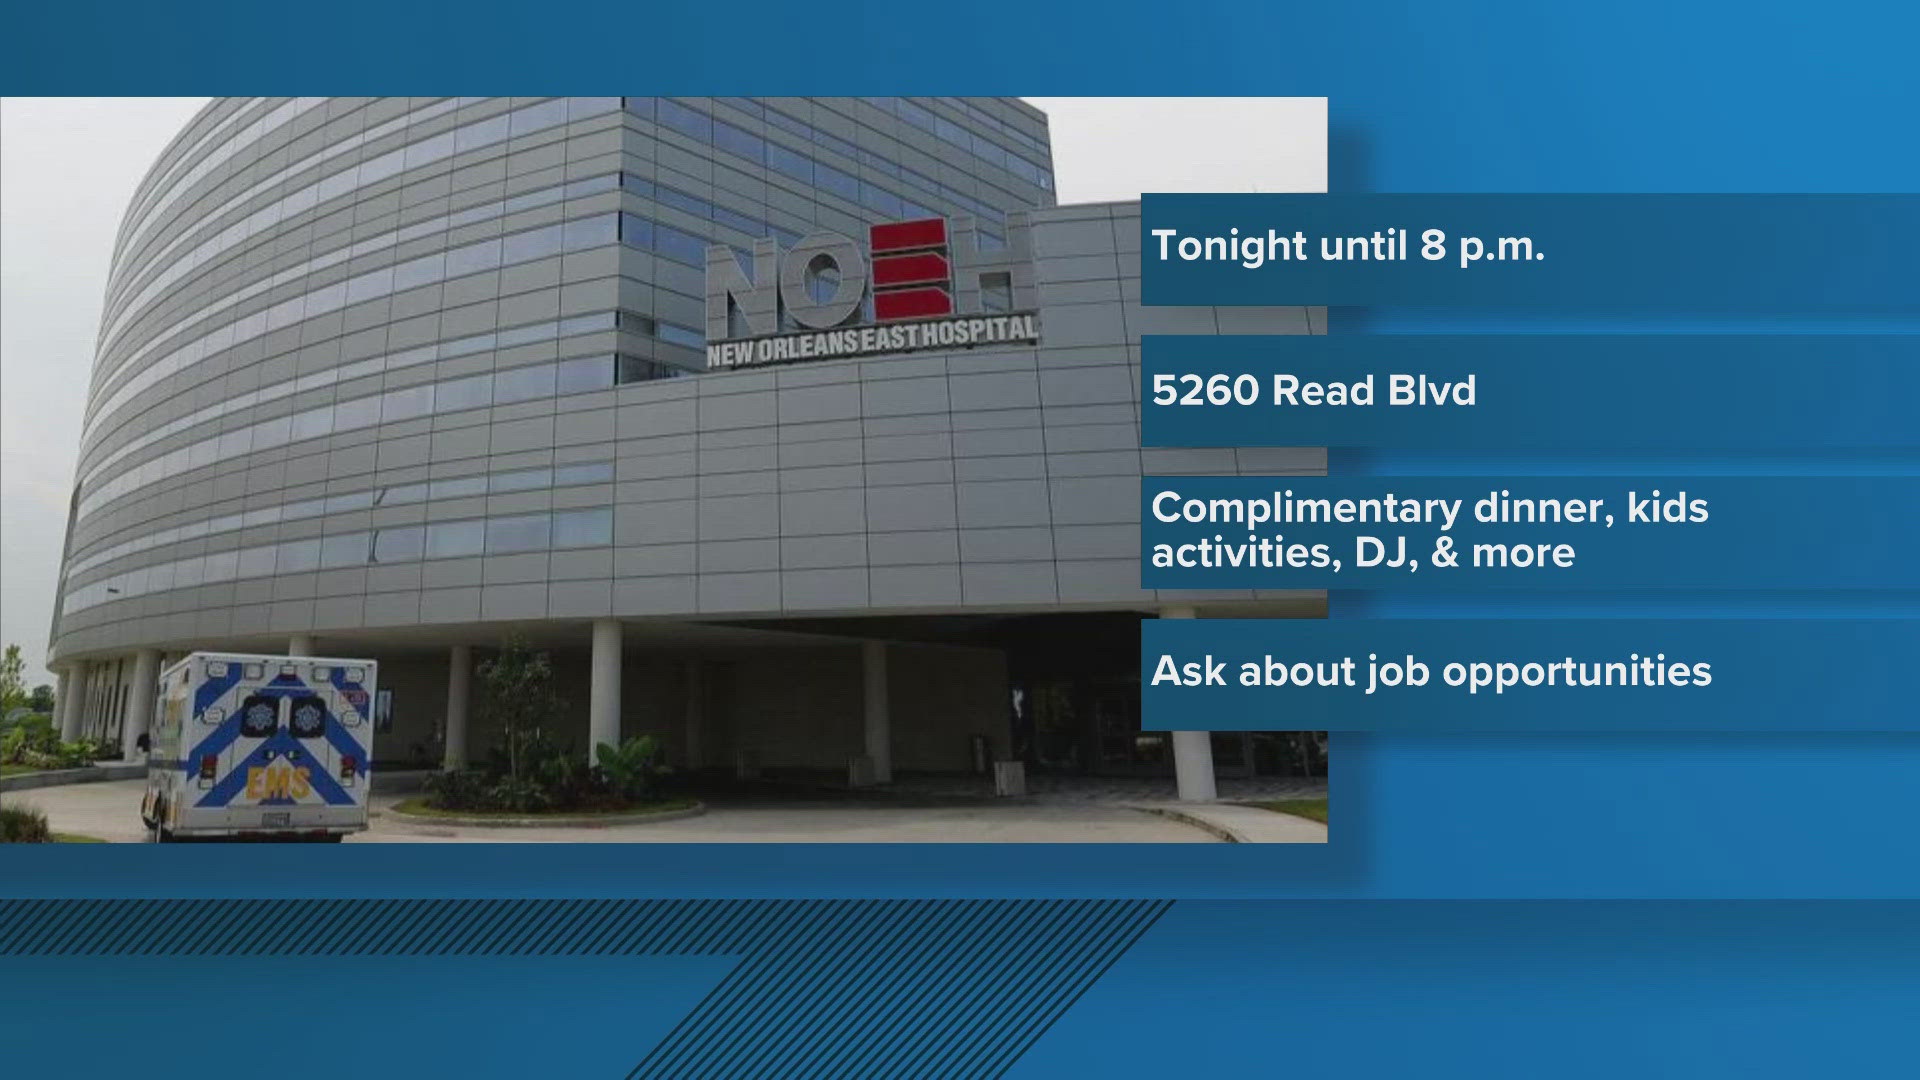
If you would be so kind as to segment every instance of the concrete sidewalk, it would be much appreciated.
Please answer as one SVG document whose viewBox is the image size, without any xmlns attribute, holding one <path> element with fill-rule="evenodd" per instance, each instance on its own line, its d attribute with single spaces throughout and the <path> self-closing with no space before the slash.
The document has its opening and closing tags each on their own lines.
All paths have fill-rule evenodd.
<svg viewBox="0 0 1920 1080">
<path fill-rule="evenodd" d="M 1224 840 L 1237 843 L 1327 843 L 1329 838 L 1328 826 L 1303 817 L 1230 803 L 1175 803 L 1140 804 L 1141 809 L 1203 828 Z"/>
<path fill-rule="evenodd" d="M 515 842 L 749 843 L 759 842 L 908 843 L 1208 843 L 1223 839 L 1218 833 L 1178 820 L 1122 806 L 1040 806 L 1015 804 L 931 806 L 825 800 L 736 804 L 710 803 L 707 814 L 679 820 L 597 827 L 496 828 L 440 825 L 401 820 L 384 812 L 404 796 L 375 790 L 370 830 L 348 837 L 350 843 Z M 137 813 L 145 781 L 132 780 L 49 787 L 4 798 L 41 807 L 54 830 L 118 842 L 142 842 L 147 838 Z"/>
</svg>

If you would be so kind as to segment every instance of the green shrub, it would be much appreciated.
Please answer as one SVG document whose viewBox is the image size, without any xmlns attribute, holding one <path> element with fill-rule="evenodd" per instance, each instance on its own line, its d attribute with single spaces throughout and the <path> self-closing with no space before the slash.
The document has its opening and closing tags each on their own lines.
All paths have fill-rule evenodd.
<svg viewBox="0 0 1920 1080">
<path fill-rule="evenodd" d="M 448 810 L 478 810 L 487 808 L 490 801 L 489 794 L 494 782 L 492 777 L 484 771 L 467 769 L 436 772 L 426 778 L 423 788 L 432 806 Z"/>
<path fill-rule="evenodd" d="M 658 742 L 650 736 L 636 737 L 617 747 L 604 744 L 599 747 L 600 765 L 591 765 L 570 747 L 556 746 L 549 728 L 566 714 L 566 702 L 556 693 L 549 657 L 510 641 L 499 655 L 477 666 L 483 713 L 503 735 L 485 768 L 439 772 L 428 778 L 425 789 L 427 805 L 438 810 L 525 813 L 586 810 L 615 810 L 652 798 L 654 779 L 662 772 Z"/>
<path fill-rule="evenodd" d="M 538 758 L 521 758 L 521 775 L 515 777 L 507 771 L 505 751 L 496 754 L 492 764 L 484 768 L 437 772 L 426 779 L 426 804 L 435 809 L 453 811 L 525 813 L 618 810 L 655 798 L 655 779 L 665 771 L 659 764 L 659 742 L 649 735 L 630 739 L 618 748 L 603 744 L 600 748 L 601 764 L 591 765 L 574 753 L 543 747 Z"/>
<path fill-rule="evenodd" d="M 664 770 L 659 763 L 660 751 L 658 742 L 651 734 L 630 738 L 617 747 L 608 743 L 597 744 L 598 765 L 613 789 L 622 797 L 629 800 L 642 800 L 652 796 L 655 780 Z"/>
<path fill-rule="evenodd" d="M 36 808 L 18 805 L 0 805 L 0 843 L 52 843 L 53 837 L 44 813 Z"/>
<path fill-rule="evenodd" d="M 43 754 L 56 752 L 59 746 L 59 737 L 49 717 L 30 714 L 10 723 L 4 735 L 0 735 L 0 764 L 34 764 L 27 756 L 37 753 Z"/>
</svg>

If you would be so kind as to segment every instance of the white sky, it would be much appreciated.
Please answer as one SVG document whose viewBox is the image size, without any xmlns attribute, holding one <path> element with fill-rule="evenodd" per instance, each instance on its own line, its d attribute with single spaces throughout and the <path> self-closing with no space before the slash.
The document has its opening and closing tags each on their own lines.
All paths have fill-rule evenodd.
<svg viewBox="0 0 1920 1080">
<path fill-rule="evenodd" d="M 92 352 L 115 231 L 136 185 L 173 135 L 205 103 L 205 98 L 59 99 L 0 98 L 0 641 L 22 646 L 28 686 L 53 680 L 43 663 Z M 1284 192 L 1326 189 L 1326 101 L 1321 98 L 1202 99 L 1029 98 L 1049 115 L 1059 202 L 1125 201 L 1155 191 Z"/>
</svg>

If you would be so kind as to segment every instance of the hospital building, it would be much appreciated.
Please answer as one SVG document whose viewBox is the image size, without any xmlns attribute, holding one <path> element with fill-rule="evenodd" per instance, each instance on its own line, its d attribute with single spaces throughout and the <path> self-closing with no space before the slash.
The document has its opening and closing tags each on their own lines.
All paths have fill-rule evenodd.
<svg viewBox="0 0 1920 1080">
<path fill-rule="evenodd" d="M 1023 760 L 1030 773 L 1176 777 L 1183 797 L 1211 798 L 1215 778 L 1289 769 L 1273 736 L 1140 730 L 1140 619 L 1324 614 L 1322 593 L 1143 591 L 1139 565 L 1140 478 L 1157 474 L 1321 474 L 1322 449 L 1142 449 L 1138 340 L 1143 333 L 1324 333 L 1322 309 L 1142 307 L 1138 204 L 1058 205 L 1047 116 L 1015 98 L 314 98 L 216 99 L 179 133 L 140 183 L 117 234 L 85 415 L 50 640 L 64 733 L 136 740 L 152 720 L 152 682 L 164 663 L 197 649 L 378 659 L 381 683 L 375 762 L 462 763 L 483 758 L 494 739 L 477 707 L 474 666 L 512 638 L 550 652 L 578 723 L 556 737 L 577 747 L 652 732 L 676 768 L 819 772 L 883 784 L 900 772 L 969 773 L 994 760 Z"/>
</svg>

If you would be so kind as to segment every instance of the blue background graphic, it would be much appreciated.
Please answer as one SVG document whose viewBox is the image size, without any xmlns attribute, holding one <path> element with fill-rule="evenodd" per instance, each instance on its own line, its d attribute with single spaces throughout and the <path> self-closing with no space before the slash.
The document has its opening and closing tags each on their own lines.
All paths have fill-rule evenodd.
<svg viewBox="0 0 1920 1080">
<path fill-rule="evenodd" d="M 1142 558 L 1142 587 L 1172 589 L 1381 589 L 1404 593 L 1465 590 L 1687 589 L 1737 591 L 1742 589 L 1909 590 L 1920 588 L 1920 565 L 1911 556 L 1920 545 L 1920 477 L 1613 476 L 1519 477 L 1484 473 L 1454 477 L 1148 477 L 1142 481 L 1142 548 L 1157 556 L 1162 546 L 1196 565 L 1157 565 L 1157 558 Z M 1461 500 L 1454 526 L 1446 531 L 1444 518 L 1410 524 L 1269 522 L 1247 529 L 1248 504 L 1296 500 L 1378 500 L 1390 494 L 1401 500 Z M 1279 536 L 1287 546 L 1326 544 L 1329 558 L 1326 566 L 1256 564 L 1200 566 L 1199 543 L 1236 547 Z M 1559 500 L 1562 515 L 1568 502 L 1593 521 L 1576 523 L 1479 522 L 1475 516 L 1486 499 L 1489 513 L 1520 513 L 1514 502 Z M 1629 495 L 1666 507 L 1668 518 L 1629 522 Z M 1404 564 L 1359 566 L 1358 537 L 1378 538 L 1382 549 L 1365 552 L 1369 561 L 1401 559 L 1400 537 L 1405 539 Z M 1561 566 L 1538 545 L 1571 545 L 1570 565 Z M 1442 543 L 1457 566 L 1437 567 Z M 1698 509 L 1707 515 L 1704 521 L 1673 521 Z M 1505 545 L 1504 553 L 1476 551 L 1483 544 Z M 1520 563 L 1513 552 L 1521 547 L 1532 562 Z M 1230 514 L 1238 520 L 1205 520 Z"/>
<path fill-rule="evenodd" d="M 1920 897 L 1920 735 L 1807 733 L 1335 735 L 1333 844 L 1282 848 L 672 848 L 481 846 L 252 850 L 72 847 L 0 852 L 0 890 L 15 896 L 586 896 L 1192 897 L 1173 908 L 1018 1061 L 1019 1075 L 1264 1075 L 1287 1068 L 1342 1076 L 1911 1075 L 1918 911 L 1902 900 Z M 9 93 L 989 93 L 1327 95 L 1333 189 L 1342 192 L 1912 192 L 1920 185 L 1920 144 L 1909 135 L 1920 92 L 1920 10 L 1890 3 L 1545 5 L 1506 0 L 1295 5 L 1096 3 L 913 8 L 890 4 L 643 7 L 627 4 L 417 6 L 391 4 L 134 6 L 86 0 L 13 11 L 0 42 L 0 88 Z M 360 957 L 377 1046 L 444 1036 L 548 1041 L 555 1073 L 592 1074 L 584 1055 L 658 1039 L 725 961 L 610 969 L 540 965 L 573 978 L 525 982 L 527 997 L 558 1004 L 511 1022 L 452 991 L 462 970 L 444 960 Z M 49 973 L 85 973 L 74 961 L 1 956 L 17 1026 L 47 1035 L 68 1063 L 128 1025 Z M 1509 317 L 1337 312 L 1337 330 L 1567 328 Z M 151 958 L 102 956 L 131 996 Z M 1334 597 L 1335 617 L 1419 607 Z M 1378 453 L 1359 463 L 1372 472 L 1405 471 L 1409 462 Z M 1754 317 L 1718 330 L 1778 330 L 1780 321 Z"/>
<path fill-rule="evenodd" d="M 1902 450 L 1919 465 L 1920 429 L 1913 404 L 1920 399 L 1920 336 L 1909 334 L 1585 334 L 1333 334 L 1285 336 L 1145 336 L 1142 348 L 1142 431 L 1145 446 L 1269 445 L 1497 452 L 1645 450 L 1806 452 L 1832 458 L 1835 451 Z M 1373 406 L 1277 404 L 1274 377 L 1284 374 L 1308 383 L 1351 385 L 1372 375 Z M 1463 385 L 1473 375 L 1473 405 L 1389 405 L 1389 374 L 1425 375 L 1437 395 L 1441 384 Z"/>
<path fill-rule="evenodd" d="M 1492 306 L 1566 313 L 1870 313 L 1920 310 L 1920 297 L 1907 285 L 1912 253 L 1920 244 L 1920 196 L 1874 195 L 1263 194 L 1148 193 L 1142 204 L 1142 295 L 1146 303 Z M 1253 258 L 1231 241 L 1262 240 Z M 1206 259 L 1205 237 L 1229 240 Z M 1182 256 L 1182 239 L 1200 241 L 1190 261 Z M 1343 247 L 1342 237 L 1389 242 Z"/>
<path fill-rule="evenodd" d="M 1911 731 L 1920 729 L 1920 714 L 1906 707 L 1913 656 L 1920 654 L 1920 621 L 1909 619 L 1472 619 L 1343 619 L 1339 620 L 1161 619 L 1142 623 L 1142 727 L 1165 730 L 1321 730 L 1401 732 L 1488 731 Z M 1566 673 L 1501 671 L 1497 665 L 1547 665 L 1572 660 L 1594 672 L 1607 663 L 1632 664 L 1642 658 L 1654 659 L 1671 681 L 1673 665 L 1687 665 L 1683 684 L 1655 685 L 1645 671 L 1634 683 L 1623 670 L 1603 686 L 1568 686 Z M 1412 671 L 1409 656 L 1426 668 L 1424 684 L 1401 684 L 1400 674 L 1385 674 L 1371 694 L 1370 660 Z M 1216 663 L 1221 685 L 1196 682 L 1181 667 Z M 1694 665 L 1708 664 L 1709 682 L 1697 682 Z M 1175 664 L 1170 678 L 1160 678 L 1163 657 Z M 1462 664 L 1459 679 L 1449 680 L 1446 666 Z M 1245 684 L 1246 664 L 1253 665 L 1254 685 Z"/>
</svg>

